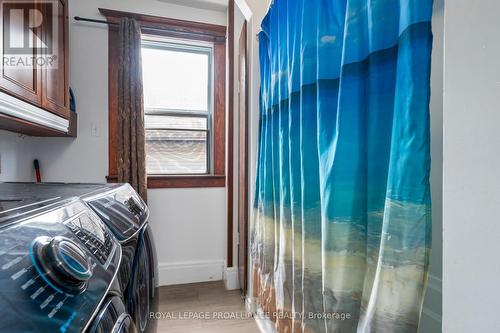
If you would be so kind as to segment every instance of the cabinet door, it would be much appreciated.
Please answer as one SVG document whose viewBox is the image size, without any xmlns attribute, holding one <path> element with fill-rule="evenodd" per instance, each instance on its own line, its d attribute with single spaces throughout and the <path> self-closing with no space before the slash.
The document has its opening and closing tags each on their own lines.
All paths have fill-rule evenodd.
<svg viewBox="0 0 500 333">
<path fill-rule="evenodd" d="M 0 90 L 19 98 L 39 106 L 41 105 L 41 71 L 36 63 L 31 63 L 31 67 L 26 65 L 30 57 L 36 60 L 37 52 L 37 48 L 41 43 L 42 32 L 40 27 L 32 28 L 30 32 L 26 34 L 25 23 L 29 19 L 30 11 L 26 8 L 19 8 L 14 6 L 12 1 L 0 0 L 1 12 L 1 30 L 0 55 L 3 61 L 0 71 Z M 10 61 L 10 65 L 5 65 L 5 61 Z M 19 61 L 23 62 L 25 65 L 20 65 Z"/>
<path fill-rule="evenodd" d="M 55 2 L 51 2 L 52 6 L 46 6 L 45 12 L 51 12 L 54 18 L 55 30 L 50 31 L 51 27 L 47 26 L 44 30 L 44 42 L 51 46 L 52 50 L 52 54 L 45 53 L 46 58 L 51 57 L 55 57 L 54 63 L 50 66 L 44 66 L 42 69 L 42 107 L 65 118 L 69 118 L 69 41 L 69 28 L 68 7 L 67 0 L 59 0 Z M 51 13 L 46 14 L 51 16 Z"/>
</svg>

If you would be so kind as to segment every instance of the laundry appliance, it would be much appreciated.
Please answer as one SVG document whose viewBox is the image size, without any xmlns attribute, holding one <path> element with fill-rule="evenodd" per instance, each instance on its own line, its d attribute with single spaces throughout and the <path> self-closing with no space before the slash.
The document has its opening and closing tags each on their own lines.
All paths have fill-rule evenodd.
<svg viewBox="0 0 500 333">
<path fill-rule="evenodd" d="M 149 211 L 145 203 L 129 185 L 39 184 L 13 183 L 1 183 L 0 188 L 0 308 L 4 309 L 0 315 L 0 332 L 16 333 L 21 332 L 76 332 L 104 333 L 109 332 L 156 332 L 156 322 L 150 319 L 158 306 L 158 277 L 154 242 L 149 223 Z"/>
</svg>

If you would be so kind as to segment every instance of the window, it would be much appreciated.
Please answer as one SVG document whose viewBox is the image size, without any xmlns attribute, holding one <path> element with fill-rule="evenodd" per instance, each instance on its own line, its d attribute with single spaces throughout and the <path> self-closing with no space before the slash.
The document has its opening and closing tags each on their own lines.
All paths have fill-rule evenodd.
<svg viewBox="0 0 500 333">
<path fill-rule="evenodd" d="M 168 18 L 100 9 L 101 13 L 111 22 L 118 22 L 121 17 L 130 17 L 136 19 L 141 26 L 143 37 L 142 45 L 147 167 L 149 188 L 208 187 L 225 187 L 226 143 L 225 115 L 226 95 L 226 27 L 217 25 L 177 20 Z M 109 172 L 107 179 L 111 182 L 116 181 L 118 170 L 117 158 L 118 76 L 118 29 L 110 25 L 109 34 Z"/>
<path fill-rule="evenodd" d="M 213 168 L 211 161 L 212 152 L 213 130 L 212 113 L 213 46 L 208 43 L 204 44 L 182 43 L 170 40 L 154 41 L 145 39 L 142 48 L 144 97 L 145 111 L 147 168 L 148 174 L 165 175 L 210 174 Z"/>
</svg>

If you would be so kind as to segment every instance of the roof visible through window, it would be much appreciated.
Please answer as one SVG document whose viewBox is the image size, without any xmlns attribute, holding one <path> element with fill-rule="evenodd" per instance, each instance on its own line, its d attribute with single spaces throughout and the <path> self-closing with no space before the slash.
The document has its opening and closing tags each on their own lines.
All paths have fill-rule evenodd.
<svg viewBox="0 0 500 333">
<path fill-rule="evenodd" d="M 148 174 L 161 175 L 209 174 L 211 167 L 210 158 L 211 154 L 212 126 L 211 122 L 212 66 L 212 47 L 186 45 L 175 43 L 151 42 L 146 41 L 143 45 L 142 51 L 143 63 L 143 76 L 146 130 L 146 146 L 147 168 Z"/>
</svg>

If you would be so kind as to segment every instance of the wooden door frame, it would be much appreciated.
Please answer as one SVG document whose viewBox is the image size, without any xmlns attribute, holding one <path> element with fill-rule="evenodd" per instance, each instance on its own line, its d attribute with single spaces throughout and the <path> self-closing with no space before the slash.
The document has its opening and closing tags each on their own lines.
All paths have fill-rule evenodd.
<svg viewBox="0 0 500 333">
<path fill-rule="evenodd" d="M 234 29 L 235 21 L 234 16 L 235 4 L 235 0 L 229 0 L 228 7 L 228 16 L 227 43 L 229 71 L 228 80 L 228 110 L 227 121 L 228 125 L 227 142 L 227 257 L 226 262 L 227 268 L 233 268 L 233 244 L 234 230 L 233 225 L 234 221 L 233 216 L 234 208 L 233 210 L 234 170 L 234 142 L 233 138 L 234 134 L 234 61 Z"/>
<path fill-rule="evenodd" d="M 229 0 L 228 7 L 228 26 L 227 35 L 228 65 L 229 69 L 228 76 L 228 113 L 227 120 L 228 124 L 227 143 L 228 147 L 227 152 L 227 237 L 227 268 L 234 268 L 233 258 L 234 259 L 233 247 L 235 235 L 234 228 L 234 178 L 235 174 L 234 165 L 234 117 L 235 107 L 234 109 L 235 85 L 235 35 L 235 9 L 237 8 L 243 13 L 244 11 L 235 4 L 235 0 Z M 246 77 L 247 99 L 247 114 L 248 116 L 249 86 L 248 57 L 248 35 L 246 51 L 247 60 Z M 249 155 L 249 148 L 248 144 L 249 140 L 249 129 L 247 120 L 246 126 L 247 140 L 247 158 Z M 247 199 L 246 219 L 247 219 L 246 228 L 248 231 L 249 211 L 249 203 Z M 247 162 L 245 166 L 247 173 L 247 177 L 249 182 L 250 170 Z M 249 19 L 245 16 L 245 24 L 247 28 L 247 32 L 250 27 L 249 23 Z M 244 246 L 248 252 L 248 237 L 246 237 Z M 248 275 L 248 253 L 245 267 Z M 247 286 L 240 286 L 244 293 L 246 293 Z M 246 283 L 248 286 L 248 276 L 246 276 Z M 247 185 L 247 198 L 249 198 L 248 189 Z"/>
<path fill-rule="evenodd" d="M 238 262 L 239 274 L 242 274 L 241 267 L 243 266 L 243 285 L 240 286 L 244 295 L 246 295 L 248 287 L 248 243 L 249 221 L 249 125 L 249 107 L 248 62 L 248 24 L 245 19 L 241 34 L 238 39 L 238 81 L 239 87 L 241 90 L 241 61 L 243 57 L 245 64 L 244 70 L 244 104 L 242 110 L 242 102 L 239 98 L 238 109 L 238 135 L 239 139 L 238 144 L 238 179 L 239 183 L 238 190 L 238 251 L 242 250 L 244 252 L 243 257 L 243 265 L 240 261 L 243 256 L 238 252 Z M 242 164 L 244 169 L 244 174 L 242 178 L 241 172 Z M 240 98 L 241 94 L 239 89 L 238 96 Z M 240 227 L 243 227 L 243 231 L 241 231 Z"/>
</svg>

